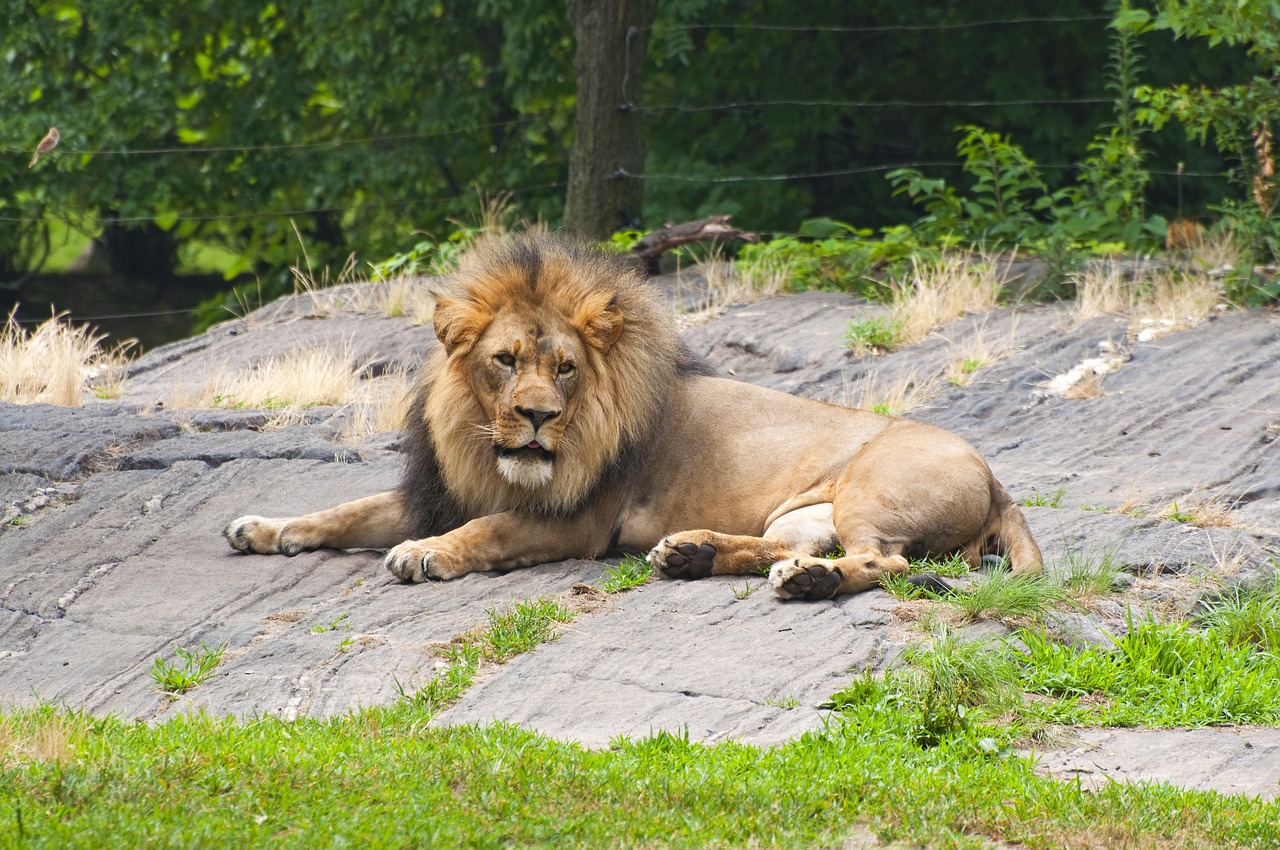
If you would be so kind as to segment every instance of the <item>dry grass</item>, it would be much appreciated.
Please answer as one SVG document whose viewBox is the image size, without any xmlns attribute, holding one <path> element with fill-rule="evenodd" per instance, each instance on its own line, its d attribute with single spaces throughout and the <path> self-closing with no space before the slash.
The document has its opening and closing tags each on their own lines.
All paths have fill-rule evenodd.
<svg viewBox="0 0 1280 850">
<path fill-rule="evenodd" d="M 401 430 L 404 426 L 408 410 L 408 397 L 413 381 L 405 370 L 399 369 L 360 385 L 352 396 L 350 416 L 342 435 L 343 440 L 353 440 L 375 433 Z"/>
<path fill-rule="evenodd" d="M 335 405 L 347 402 L 358 385 L 364 366 L 355 364 L 349 352 L 336 353 L 327 349 L 308 347 L 266 360 L 250 369 L 231 373 L 219 372 L 210 376 L 194 394 L 172 393 L 167 403 L 170 408 L 250 408 L 283 411 L 320 405 Z"/>
<path fill-rule="evenodd" d="M 1162 272 L 1135 278 L 1110 263 L 1093 267 L 1076 277 L 1076 300 L 1071 311 L 1071 325 L 1077 326 L 1090 319 L 1107 314 L 1127 315 L 1130 320 L 1129 334 L 1141 342 L 1150 341 L 1168 333 L 1193 327 L 1217 308 L 1224 301 L 1220 285 L 1204 272 Z"/>
<path fill-rule="evenodd" d="M 376 309 L 388 318 L 408 317 L 415 326 L 424 325 L 432 321 L 435 302 L 435 296 L 425 278 L 406 276 L 385 281 L 369 282 L 362 287 L 357 306 L 366 309 Z"/>
<path fill-rule="evenodd" d="M 734 303 L 751 303 L 778 295 L 787 290 L 788 284 L 793 275 L 794 264 L 777 258 L 768 258 L 748 264 L 723 260 L 717 249 L 713 255 L 699 264 L 698 269 L 702 273 L 707 288 L 706 311 L 714 313 Z"/>
<path fill-rule="evenodd" d="M 323 405 L 347 407 L 347 420 L 341 438 L 350 441 L 373 433 L 402 429 L 407 410 L 407 398 L 412 382 L 406 369 L 396 369 L 376 378 L 366 380 L 367 364 L 357 363 L 350 352 L 306 347 L 267 360 L 250 369 L 229 373 L 221 371 L 212 375 L 194 392 L 173 391 L 165 405 L 171 409 L 239 408 L 270 410 L 273 416 L 261 427 L 268 430 L 305 421 L 307 409 Z"/>
<path fill-rule="evenodd" d="M 942 378 L 954 386 L 965 386 L 971 383 L 977 373 L 1004 358 L 1016 348 L 1016 324 L 1010 328 L 1007 338 L 996 342 L 989 342 L 984 328 L 979 328 L 964 347 L 952 342 L 954 357 Z"/>
<path fill-rule="evenodd" d="M 1192 253 L 1192 262 L 1197 266 L 1210 272 L 1227 268 L 1238 268 L 1245 261 L 1245 252 L 1231 230 L 1224 228 L 1219 229 L 1211 229 L 1201 236 Z"/>
<path fill-rule="evenodd" d="M 1194 491 L 1185 497 L 1171 502 L 1160 509 L 1156 515 L 1162 519 L 1184 523 L 1203 528 L 1227 528 L 1237 526 L 1232 511 L 1234 503 L 1221 495 L 1211 496 Z"/>
<path fill-rule="evenodd" d="M 910 345 L 922 340 L 939 327 L 966 314 L 987 312 L 997 307 L 1002 290 L 999 269 L 995 260 L 988 258 L 975 259 L 972 254 L 950 254 L 932 263 L 913 258 L 911 272 L 904 278 L 892 283 L 893 295 L 889 320 L 900 328 L 899 345 Z"/>
<path fill-rule="evenodd" d="M 67 712 L 35 711 L 17 711 L 0 716 L 0 766 L 7 766 L 16 761 L 33 761 L 57 763 L 66 763 L 76 756 L 75 742 L 83 736 L 87 722 L 84 717 Z"/>
<path fill-rule="evenodd" d="M 128 350 L 136 343 L 131 339 L 107 352 L 99 346 L 105 337 L 84 325 L 74 326 L 61 314 L 54 315 L 28 333 L 11 312 L 0 334 L 0 400 L 21 404 L 45 403 L 64 406 L 81 406 L 85 392 L 92 392 L 101 399 L 119 396 Z"/>
<path fill-rule="evenodd" d="M 935 375 L 919 378 L 915 370 L 891 383 L 882 383 L 877 373 L 869 372 L 855 385 L 850 385 L 847 380 L 842 392 L 844 400 L 837 402 L 849 407 L 854 407 L 890 416 L 901 416 L 935 396 L 940 388 L 940 378 Z"/>
</svg>

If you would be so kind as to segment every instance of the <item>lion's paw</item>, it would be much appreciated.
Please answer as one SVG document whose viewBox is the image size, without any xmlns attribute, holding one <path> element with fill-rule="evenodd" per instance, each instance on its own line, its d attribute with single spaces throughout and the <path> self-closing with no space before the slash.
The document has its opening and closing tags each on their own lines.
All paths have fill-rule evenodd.
<svg viewBox="0 0 1280 850">
<path fill-rule="evenodd" d="M 238 551 L 249 554 L 275 554 L 282 551 L 279 545 L 282 523 L 259 516 L 248 515 L 240 517 L 232 521 L 223 531 L 224 536 L 232 547 Z"/>
<path fill-rule="evenodd" d="M 647 557 L 649 564 L 659 570 L 667 577 L 685 579 L 703 578 L 710 575 L 714 559 L 717 553 L 716 547 L 708 543 L 676 542 L 674 537 L 661 540 L 650 552 Z"/>
<path fill-rule="evenodd" d="M 831 562 L 819 559 L 800 559 L 796 558 L 777 562 L 772 567 L 769 574 L 769 582 L 779 597 L 786 599 L 794 598 L 808 600 L 826 599 L 834 596 L 844 578 L 841 572 Z"/>
<path fill-rule="evenodd" d="M 433 579 L 453 579 L 468 572 L 453 556 L 433 546 L 433 541 L 428 539 L 404 542 L 391 549 L 385 557 L 384 564 L 393 575 L 405 582 L 421 583 Z"/>
</svg>

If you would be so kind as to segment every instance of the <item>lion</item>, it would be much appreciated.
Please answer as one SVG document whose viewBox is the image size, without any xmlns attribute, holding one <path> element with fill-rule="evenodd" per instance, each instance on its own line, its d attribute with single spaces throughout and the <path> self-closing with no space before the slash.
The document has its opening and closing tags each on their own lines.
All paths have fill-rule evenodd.
<svg viewBox="0 0 1280 850">
<path fill-rule="evenodd" d="M 1005 556 L 1016 574 L 1040 571 L 1043 559 L 1023 515 L 975 448 L 953 433 L 930 425 L 807 399 L 715 376 L 681 341 L 665 297 L 626 260 L 561 236 L 543 233 L 492 241 L 474 248 L 435 301 L 434 330 L 439 344 L 422 368 L 414 388 L 404 440 L 405 472 L 398 488 L 303 516 L 277 519 L 243 515 L 223 532 L 233 548 L 245 553 L 293 555 L 313 549 L 388 549 L 385 567 L 404 582 L 457 578 L 476 571 L 505 570 L 558 560 L 644 552 L 657 571 L 670 578 L 764 574 L 779 597 L 814 600 L 867 590 L 889 575 L 908 573 L 908 558 L 958 552 L 975 568 L 986 553 Z"/>
</svg>

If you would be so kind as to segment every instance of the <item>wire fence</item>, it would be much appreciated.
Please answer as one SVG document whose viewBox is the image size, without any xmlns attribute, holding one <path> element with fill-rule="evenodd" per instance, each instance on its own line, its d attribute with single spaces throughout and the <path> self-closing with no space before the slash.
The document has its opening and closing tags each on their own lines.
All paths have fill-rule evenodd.
<svg viewBox="0 0 1280 850">
<path fill-rule="evenodd" d="M 382 147 L 425 142 L 524 126 L 548 116 L 549 110 L 532 111 L 511 120 L 479 123 L 427 132 L 374 135 L 291 143 L 162 146 L 138 148 L 75 146 L 64 143 L 57 152 L 92 157 L 218 157 L 227 155 L 284 154 L 299 152 Z M 1051 98 L 903 100 L 872 101 L 818 98 L 790 100 L 733 100 L 704 104 L 659 103 L 632 107 L 620 91 L 618 106 L 643 112 L 696 114 L 777 108 L 867 110 L 1003 109 L 1017 107 L 1060 107 L 1114 103 L 1114 96 Z M 194 210 L 123 216 L 0 216 L 0 223 L 21 224 L 56 222 L 74 227 L 157 222 L 214 222 L 273 218 L 282 219 L 377 210 L 405 210 L 447 206 L 458 202 L 457 193 L 395 201 L 366 200 L 347 204 L 293 207 L 269 210 L 251 209 L 213 214 Z M 855 26 L 815 24 L 695 23 L 656 26 L 628 32 L 628 40 L 637 33 L 718 30 L 752 32 L 864 34 L 947 32 L 999 27 L 1040 26 L 1111 21 L 1109 14 L 1032 16 L 964 21 Z M 755 174 L 733 173 L 698 174 L 616 168 L 612 178 L 697 184 L 773 183 L 885 173 L 901 168 L 929 168 L 959 171 L 963 164 L 957 159 L 922 161 L 888 162 L 854 165 L 847 168 Z M 1146 168 L 1149 174 L 1182 178 L 1222 180 L 1230 173 L 1158 166 Z M 517 197 L 563 190 L 567 182 L 560 180 L 524 186 L 503 187 L 504 192 Z M 1052 171 L 1074 171 L 1081 167 L 1076 163 L 1036 163 L 1036 168 Z M 32 147 L 0 147 L 0 153 L 30 155 Z"/>
</svg>

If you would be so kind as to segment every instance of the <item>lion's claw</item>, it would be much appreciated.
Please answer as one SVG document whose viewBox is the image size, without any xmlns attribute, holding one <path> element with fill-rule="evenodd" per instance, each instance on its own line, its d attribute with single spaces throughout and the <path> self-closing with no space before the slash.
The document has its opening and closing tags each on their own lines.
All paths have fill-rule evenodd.
<svg viewBox="0 0 1280 850">
<path fill-rule="evenodd" d="M 802 564 L 800 558 L 790 561 L 782 561 L 771 567 L 769 580 L 776 593 L 783 598 L 794 598 L 808 600 L 828 599 L 834 596 L 844 577 L 838 568 L 819 561 L 814 561 L 806 565 Z"/>
<path fill-rule="evenodd" d="M 711 574 L 712 567 L 717 551 L 715 547 L 708 543 L 698 544 L 688 541 L 673 545 L 670 538 L 661 541 L 648 555 L 648 562 L 669 578 L 691 579 L 702 578 Z"/>
<path fill-rule="evenodd" d="M 385 558 L 384 563 L 389 572 L 404 582 L 419 583 L 426 581 L 429 577 L 431 554 L 430 550 L 422 551 L 411 543 L 405 543 L 391 549 Z"/>
</svg>

